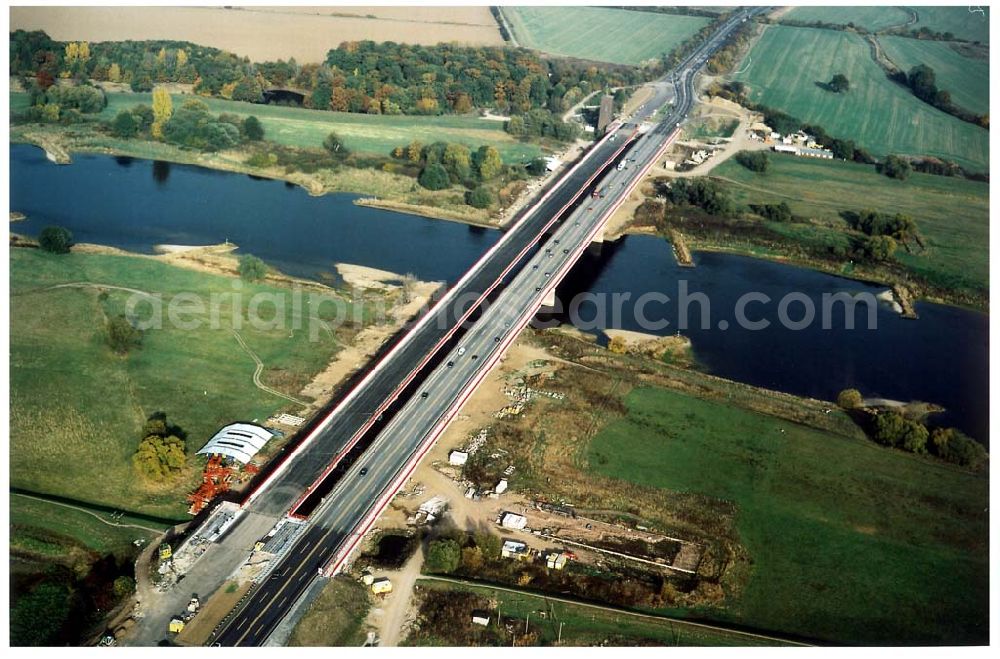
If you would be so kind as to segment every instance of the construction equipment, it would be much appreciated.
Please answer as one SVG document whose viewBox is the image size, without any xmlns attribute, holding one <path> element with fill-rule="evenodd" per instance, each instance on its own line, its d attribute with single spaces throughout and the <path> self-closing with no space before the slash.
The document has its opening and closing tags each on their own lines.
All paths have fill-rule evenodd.
<svg viewBox="0 0 1000 659">
<path fill-rule="evenodd" d="M 188 499 L 191 503 L 189 514 L 196 515 L 204 509 L 207 504 L 217 496 L 230 490 L 233 479 L 233 469 L 225 464 L 222 456 L 213 455 L 208 461 L 203 472 L 202 482 L 198 489 L 188 495 Z"/>
</svg>

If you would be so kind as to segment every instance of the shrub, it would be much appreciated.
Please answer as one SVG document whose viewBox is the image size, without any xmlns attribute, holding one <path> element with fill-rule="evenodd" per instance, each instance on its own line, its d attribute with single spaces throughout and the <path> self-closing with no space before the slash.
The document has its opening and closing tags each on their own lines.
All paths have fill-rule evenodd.
<svg viewBox="0 0 1000 659">
<path fill-rule="evenodd" d="M 450 573 L 454 571 L 459 567 L 461 560 L 461 547 L 455 540 L 447 539 L 433 540 L 429 543 L 427 556 L 425 562 L 425 567 L 429 572 Z"/>
<path fill-rule="evenodd" d="M 349 149 L 344 145 L 342 140 L 335 132 L 331 132 L 324 138 L 323 145 L 324 149 L 334 156 L 343 157 L 350 155 Z"/>
<path fill-rule="evenodd" d="M 179 428 L 168 424 L 164 413 L 160 412 L 151 416 L 144 425 L 142 439 L 133 458 L 133 464 L 140 473 L 153 480 L 163 480 L 181 471 L 186 463 L 186 448 L 183 431 Z"/>
<path fill-rule="evenodd" d="M 910 175 L 912 168 L 908 161 L 896 155 L 888 155 L 884 162 L 879 165 L 879 170 L 888 177 L 900 180 L 905 180 Z"/>
<path fill-rule="evenodd" d="M 887 261 L 892 259 L 897 247 L 896 241 L 890 236 L 877 235 L 866 238 L 863 242 L 863 253 L 866 258 L 873 261 Z"/>
<path fill-rule="evenodd" d="M 145 438 L 140 444 L 136 453 L 133 457 L 133 464 L 140 473 L 151 480 L 162 481 L 179 472 L 183 469 L 186 461 L 185 444 L 180 438 L 172 435 L 165 437 L 152 435 Z"/>
<path fill-rule="evenodd" d="M 937 428 L 930 434 L 930 448 L 933 453 L 945 460 L 974 470 L 978 470 L 984 467 L 988 460 L 988 455 L 984 447 L 973 439 L 954 428 Z"/>
<path fill-rule="evenodd" d="M 743 166 L 751 171 L 761 173 L 765 173 L 769 166 L 769 158 L 767 153 L 763 151 L 740 151 L 735 156 L 736 160 Z"/>
<path fill-rule="evenodd" d="M 466 192 L 465 199 L 467 204 L 480 209 L 484 209 L 488 208 L 494 203 L 495 199 L 493 192 L 484 186 L 478 186 L 473 190 Z"/>
<path fill-rule="evenodd" d="M 140 119 L 135 116 L 132 112 L 125 110 L 121 110 L 111 123 L 111 130 L 113 135 L 120 138 L 131 138 L 138 134 L 140 127 Z"/>
<path fill-rule="evenodd" d="M 259 141 L 263 139 L 265 134 L 263 126 L 259 120 L 254 116 L 248 116 L 243 120 L 241 130 L 242 133 L 245 138 L 250 141 Z"/>
<path fill-rule="evenodd" d="M 843 73 L 836 73 L 827 84 L 827 89 L 835 93 L 841 93 L 849 91 L 850 85 L 848 78 Z"/>
<path fill-rule="evenodd" d="M 61 254 L 68 253 L 72 244 L 72 234 L 68 229 L 57 226 L 50 226 L 44 228 L 39 235 L 39 246 L 47 252 Z"/>
<path fill-rule="evenodd" d="M 118 354 L 123 355 L 127 353 L 131 347 L 139 345 L 141 341 L 142 332 L 133 326 L 124 315 L 118 315 L 111 318 L 108 323 L 107 340 L 112 350 Z"/>
<path fill-rule="evenodd" d="M 259 258 L 250 254 L 246 254 L 239 257 L 238 271 L 241 279 L 252 282 L 261 280 L 266 276 L 267 270 L 266 264 Z"/>
<path fill-rule="evenodd" d="M 791 222 L 795 219 L 790 208 L 785 201 L 775 204 L 750 205 L 750 209 L 756 214 L 767 220 L 778 222 Z"/>
<path fill-rule="evenodd" d="M 442 164 L 435 163 L 429 165 L 422 171 L 418 180 L 421 186 L 430 190 L 441 190 L 450 187 L 450 179 L 447 171 Z"/>
<path fill-rule="evenodd" d="M 857 408 L 861 406 L 863 402 L 862 394 L 856 389 L 850 388 L 842 390 L 838 395 L 837 404 L 843 409 L 848 410 Z"/>
</svg>

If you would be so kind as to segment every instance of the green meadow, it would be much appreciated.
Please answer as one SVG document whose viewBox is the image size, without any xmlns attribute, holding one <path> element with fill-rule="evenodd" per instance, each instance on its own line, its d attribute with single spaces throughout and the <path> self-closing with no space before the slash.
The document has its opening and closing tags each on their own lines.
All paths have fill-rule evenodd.
<svg viewBox="0 0 1000 659">
<path fill-rule="evenodd" d="M 737 78 L 750 86 L 750 97 L 755 101 L 783 111 L 804 121 L 820 125 L 832 136 L 852 139 L 877 154 L 933 155 L 952 160 L 975 171 L 989 170 L 989 131 L 946 114 L 919 100 L 906 89 L 890 81 L 871 57 L 868 44 L 857 34 L 834 30 L 780 26 L 768 26 L 749 54 L 749 58 Z M 844 73 L 850 81 L 850 92 L 837 94 L 825 90 L 817 83 L 826 83 L 837 73 Z"/>
<path fill-rule="evenodd" d="M 647 60 L 662 57 L 710 22 L 708 18 L 597 7 L 526 6 L 522 7 L 504 7 L 503 12 L 509 21 L 519 45 L 557 55 L 621 64 L 637 65 Z"/>
<path fill-rule="evenodd" d="M 847 226 L 840 212 L 870 209 L 882 212 L 907 214 L 913 217 L 926 243 L 927 250 L 908 253 L 901 248 L 895 257 L 912 272 L 939 286 L 982 294 L 988 291 L 989 259 L 989 184 L 958 178 L 915 173 L 903 182 L 878 174 L 874 167 L 860 164 L 771 154 L 768 172 L 762 175 L 748 170 L 733 160 L 726 161 L 712 171 L 712 176 L 724 182 L 736 202 L 741 205 L 786 202 L 795 214 L 806 219 L 808 224 L 773 225 L 784 232 L 806 241 L 816 237 L 801 232 L 817 232 L 847 242 L 843 233 Z"/>
<path fill-rule="evenodd" d="M 988 640 L 989 563 L 988 558 L 988 478 L 919 456 L 881 447 L 867 440 L 831 434 L 722 403 L 656 388 L 639 388 L 626 396 L 627 416 L 606 426 L 590 443 L 588 458 L 590 468 L 602 475 L 662 489 L 667 498 L 671 492 L 692 492 L 732 502 L 737 506 L 737 531 L 749 554 L 747 583 L 730 594 L 723 607 L 698 610 L 695 614 L 767 630 L 844 644 L 980 644 Z"/>
<path fill-rule="evenodd" d="M 138 479 L 131 463 L 143 421 L 154 412 L 163 412 L 187 433 L 187 451 L 193 455 L 221 425 L 238 420 L 262 420 L 277 411 L 298 406 L 254 386 L 255 361 L 239 345 L 231 331 L 234 315 L 245 318 L 249 297 L 256 293 L 286 294 L 288 290 L 265 284 L 242 284 L 235 278 L 194 272 L 143 257 L 85 254 L 54 255 L 31 249 L 12 249 L 11 254 L 11 343 L 10 347 L 11 487 L 171 518 L 185 514 L 184 495 L 198 480 L 196 463 L 170 484 L 145 484 Z M 319 341 L 310 341 L 306 330 L 291 331 L 291 311 L 286 310 L 285 328 L 255 328 L 244 321 L 239 333 L 266 366 L 261 379 L 269 386 L 293 395 L 338 351 L 338 341 L 322 330 Z M 122 286 L 162 297 L 163 328 L 144 331 L 141 345 L 122 357 L 111 350 L 106 339 L 106 318 L 125 311 L 131 292 L 101 290 L 100 285 Z M 168 306 L 179 293 L 191 293 L 202 300 L 207 311 L 180 317 L 201 319 L 199 328 L 185 329 L 169 322 Z M 218 328 L 212 328 L 210 306 L 213 294 L 219 299 Z M 139 303 L 134 312 L 142 318 L 152 318 L 149 303 Z M 59 284 L 94 284 L 62 288 Z"/>
</svg>

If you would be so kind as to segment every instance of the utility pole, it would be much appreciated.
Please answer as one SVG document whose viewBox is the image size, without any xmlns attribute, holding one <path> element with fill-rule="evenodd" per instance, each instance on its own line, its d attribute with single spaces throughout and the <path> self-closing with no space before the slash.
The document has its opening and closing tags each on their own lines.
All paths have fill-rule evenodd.
<svg viewBox="0 0 1000 659">
<path fill-rule="evenodd" d="M 530 611 L 528 611 L 526 616 L 525 629 L 525 634 L 529 633 L 528 632 L 528 625 L 530 617 Z"/>
<path fill-rule="evenodd" d="M 560 622 L 559 625 L 557 643 L 561 645 L 561 635 L 563 627 L 564 622 Z"/>
</svg>

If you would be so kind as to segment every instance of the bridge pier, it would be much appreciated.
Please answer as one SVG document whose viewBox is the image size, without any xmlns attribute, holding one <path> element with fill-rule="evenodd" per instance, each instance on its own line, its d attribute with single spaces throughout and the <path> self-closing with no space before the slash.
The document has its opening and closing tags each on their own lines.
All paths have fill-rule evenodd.
<svg viewBox="0 0 1000 659">
<path fill-rule="evenodd" d="M 548 292 L 543 300 L 541 305 L 540 310 L 550 310 L 556 308 L 556 298 L 555 287 Z"/>
<path fill-rule="evenodd" d="M 605 238 L 605 227 L 603 223 L 600 229 L 593 237 L 591 241 L 592 244 L 600 244 L 604 242 Z"/>
</svg>

